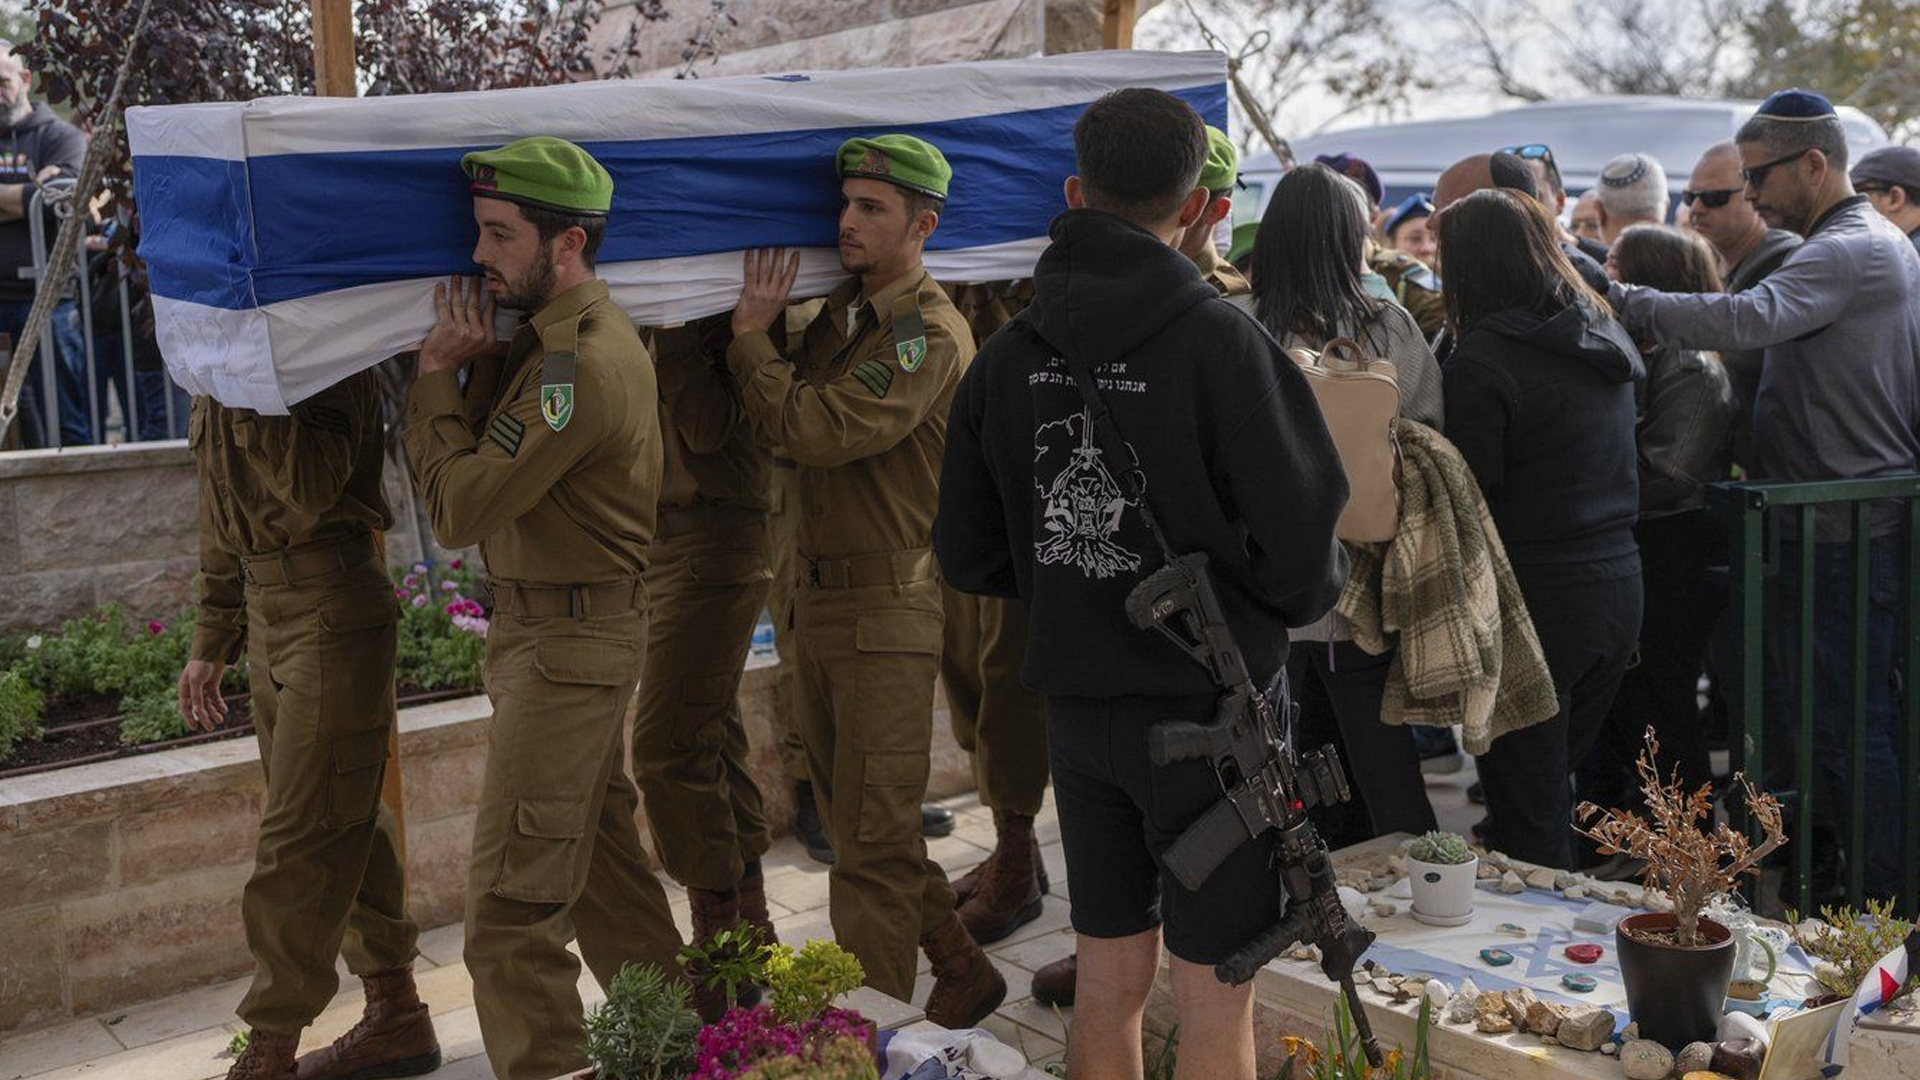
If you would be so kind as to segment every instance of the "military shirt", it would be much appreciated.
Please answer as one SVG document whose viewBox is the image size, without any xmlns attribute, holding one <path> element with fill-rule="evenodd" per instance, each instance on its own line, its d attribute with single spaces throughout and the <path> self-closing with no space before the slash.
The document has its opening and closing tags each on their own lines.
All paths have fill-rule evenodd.
<svg viewBox="0 0 1920 1080">
<path fill-rule="evenodd" d="M 948 408 L 962 371 L 975 351 L 965 320 L 929 275 L 917 267 L 869 298 L 860 296 L 860 282 L 854 278 L 836 288 L 793 348 L 790 365 L 767 334 L 758 332 L 735 337 L 726 354 L 747 416 L 764 442 L 781 447 L 799 466 L 800 514 L 796 544 L 806 558 L 833 558 L 925 548 L 930 542 Z"/>
<path fill-rule="evenodd" d="M 343 540 L 390 527 L 392 518 L 382 487 L 383 453 L 380 398 L 375 373 L 368 369 L 295 404 L 289 416 L 273 416 L 225 406 L 205 396 L 192 402 L 189 437 L 199 477 L 200 590 L 198 619 L 192 650 L 193 659 L 233 664 L 240 655 L 247 620 L 240 560 L 324 540 Z"/>
<path fill-rule="evenodd" d="M 1224 297 L 1249 294 L 1251 290 L 1250 282 L 1240 270 L 1219 255 L 1213 244 L 1209 242 L 1204 248 L 1201 257 L 1195 261 L 1203 278 Z"/>
<path fill-rule="evenodd" d="M 741 408 L 738 387 L 724 360 L 730 336 L 730 313 L 722 313 L 679 326 L 648 331 L 650 350 L 655 359 L 659 389 L 663 463 L 659 503 L 662 510 L 700 505 L 733 506 L 762 511 L 770 510 L 771 452 L 757 440 Z"/>
<path fill-rule="evenodd" d="M 1031 303 L 1034 286 L 1030 278 L 1011 281 L 959 284 L 943 283 L 942 287 L 968 325 L 977 350 L 995 332 Z"/>
<path fill-rule="evenodd" d="M 432 372 L 417 379 L 410 396 L 405 440 L 436 537 L 449 549 L 478 544 L 490 575 L 509 581 L 551 585 L 589 584 L 633 578 L 643 573 L 654 529 L 662 459 L 654 365 L 630 320 L 610 301 L 606 283 L 594 280 L 573 287 L 519 324 L 505 353 L 475 360 L 464 391 L 453 371 Z"/>
<path fill-rule="evenodd" d="M 1422 333 L 1430 342 L 1445 325 L 1446 314 L 1440 279 L 1423 262 L 1403 252 L 1383 248 L 1369 241 L 1366 248 L 1365 261 L 1369 269 L 1384 278 L 1394 300 L 1413 316 Z"/>
</svg>

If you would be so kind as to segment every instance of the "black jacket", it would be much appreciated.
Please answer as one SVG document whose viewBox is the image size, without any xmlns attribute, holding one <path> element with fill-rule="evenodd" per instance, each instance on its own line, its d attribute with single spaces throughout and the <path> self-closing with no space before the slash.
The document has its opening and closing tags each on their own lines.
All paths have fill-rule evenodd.
<svg viewBox="0 0 1920 1080">
<path fill-rule="evenodd" d="M 1069 350 L 1096 365 L 1105 399 L 1148 476 L 1148 499 L 1177 552 L 1208 551 L 1228 617 L 1256 678 L 1270 678 L 1286 661 L 1287 627 L 1307 624 L 1330 609 L 1345 579 L 1345 559 L 1332 534 L 1347 491 L 1335 450 L 1305 377 L 1257 323 L 1219 298 L 1190 261 L 1135 225 L 1103 212 L 1076 209 L 1055 219 L 1052 244 L 1036 266 L 1033 304 L 985 343 L 962 380 L 951 409 L 934 542 L 946 581 L 961 591 L 1024 599 L 1030 618 L 1024 682 L 1041 692 L 1060 696 L 1187 695 L 1211 690 L 1207 672 L 1156 634 L 1130 625 L 1123 602 L 1136 583 L 1164 561 L 1119 477 L 1090 432 L 1076 383 L 1056 350 Z"/>
<path fill-rule="evenodd" d="M 86 150 L 86 139 L 76 127 L 60 119 L 44 102 L 35 101 L 30 114 L 17 125 L 0 128 L 0 183 L 33 185 L 40 170 L 49 165 L 60 166 L 67 175 L 77 176 Z M 33 298 L 35 281 L 17 276 L 18 268 L 33 266 L 29 221 L 24 217 L 0 224 L 0 301 L 27 301 Z M 46 241 L 50 249 L 58 224 L 50 212 L 46 216 Z M 31 204 L 32 192 L 30 188 L 21 202 L 23 211 Z"/>
<path fill-rule="evenodd" d="M 1583 304 L 1569 307 L 1550 318 L 1515 309 L 1485 319 L 1462 336 L 1443 374 L 1448 435 L 1466 459 L 1487 498 L 1501 540 L 1523 583 L 1549 584 L 1612 579 L 1638 572 L 1637 548 L 1632 532 L 1639 510 L 1634 383 L 1646 374 L 1639 352 L 1623 328 L 1609 316 Z"/>
</svg>

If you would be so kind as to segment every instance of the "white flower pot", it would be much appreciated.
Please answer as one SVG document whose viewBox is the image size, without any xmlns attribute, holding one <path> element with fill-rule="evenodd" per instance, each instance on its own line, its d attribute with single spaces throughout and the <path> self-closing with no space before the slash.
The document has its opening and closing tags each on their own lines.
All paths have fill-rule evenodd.
<svg viewBox="0 0 1920 1080">
<path fill-rule="evenodd" d="M 1460 926 L 1471 920 L 1478 865 L 1477 856 L 1461 864 L 1434 864 L 1408 858 L 1408 872 L 1412 887 L 1413 916 L 1422 922 L 1437 926 Z"/>
</svg>

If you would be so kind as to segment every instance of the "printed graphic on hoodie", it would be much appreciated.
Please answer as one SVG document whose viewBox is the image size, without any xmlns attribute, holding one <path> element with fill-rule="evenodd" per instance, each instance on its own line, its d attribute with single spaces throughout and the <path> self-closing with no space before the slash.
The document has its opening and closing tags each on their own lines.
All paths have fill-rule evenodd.
<svg viewBox="0 0 1920 1080">
<path fill-rule="evenodd" d="M 1040 426 L 1036 431 L 1035 462 L 1036 477 L 1057 469 L 1048 483 L 1036 484 L 1043 509 L 1041 534 L 1036 539 L 1034 560 L 1041 565 L 1063 565 L 1077 568 L 1085 577 L 1104 578 L 1140 570 L 1140 555 L 1114 542 L 1131 499 L 1107 468 L 1093 435 L 1089 413 L 1084 410 L 1067 418 Z"/>
</svg>

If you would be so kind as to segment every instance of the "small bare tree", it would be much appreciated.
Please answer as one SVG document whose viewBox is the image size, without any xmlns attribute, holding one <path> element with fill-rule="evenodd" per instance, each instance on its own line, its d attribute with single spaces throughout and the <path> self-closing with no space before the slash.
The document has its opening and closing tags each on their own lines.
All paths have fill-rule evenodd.
<svg viewBox="0 0 1920 1080">
<path fill-rule="evenodd" d="M 1672 900 L 1676 923 L 1676 944 L 1689 947 L 1698 943 L 1698 924 L 1705 906 L 1714 898 L 1733 892 L 1742 877 L 1758 873 L 1761 860 L 1786 841 L 1780 807 L 1773 795 L 1760 792 L 1740 773 L 1733 778 L 1745 797 L 1747 809 L 1761 829 L 1764 839 L 1757 845 L 1722 821 L 1703 829 L 1712 814 L 1711 785 L 1704 784 L 1690 794 L 1681 784 L 1676 770 L 1663 780 L 1656 765 L 1659 743 L 1650 727 L 1637 766 L 1649 816 L 1582 802 L 1576 816 L 1588 825 L 1574 830 L 1596 842 L 1603 854 L 1626 854 L 1646 863 L 1645 885 L 1664 890 Z"/>
</svg>

